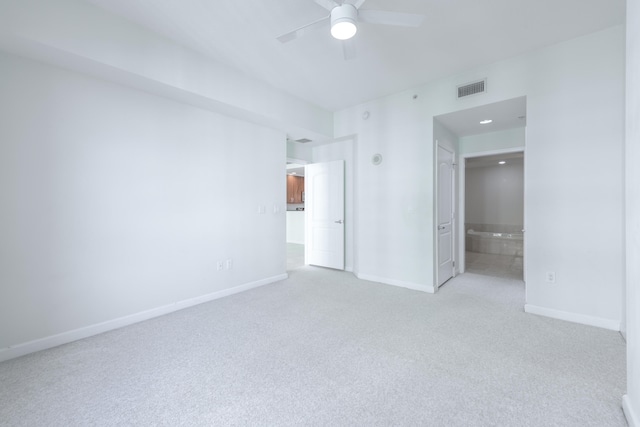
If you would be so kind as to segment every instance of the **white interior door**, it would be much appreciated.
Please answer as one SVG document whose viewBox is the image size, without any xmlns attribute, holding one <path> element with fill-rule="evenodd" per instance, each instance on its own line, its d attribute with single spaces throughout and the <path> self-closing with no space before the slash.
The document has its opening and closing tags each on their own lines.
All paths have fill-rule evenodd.
<svg viewBox="0 0 640 427">
<path fill-rule="evenodd" d="M 344 270 L 344 161 L 340 160 L 331 162 L 305 165 L 305 264 Z"/>
<path fill-rule="evenodd" d="M 453 153 L 438 145 L 437 163 L 438 179 L 437 204 L 437 235 L 438 249 L 437 256 L 438 274 L 437 279 L 439 287 L 453 276 L 454 259 L 453 254 L 453 221 L 454 217 L 453 200 Z"/>
</svg>

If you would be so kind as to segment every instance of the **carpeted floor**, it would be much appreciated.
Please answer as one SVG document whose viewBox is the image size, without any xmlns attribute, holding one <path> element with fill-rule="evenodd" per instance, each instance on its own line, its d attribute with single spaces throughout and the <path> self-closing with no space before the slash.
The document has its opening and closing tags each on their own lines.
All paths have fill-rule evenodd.
<svg viewBox="0 0 640 427">
<path fill-rule="evenodd" d="M 357 280 L 351 274 L 306 266 L 291 271 L 289 279 L 118 330 L 0 364 L 0 426 L 165 425 L 376 426 L 626 426 L 619 402 L 625 391 L 625 344 L 618 333 L 523 313 L 524 289 L 523 282 L 466 273 L 450 281 L 435 295 Z"/>
</svg>

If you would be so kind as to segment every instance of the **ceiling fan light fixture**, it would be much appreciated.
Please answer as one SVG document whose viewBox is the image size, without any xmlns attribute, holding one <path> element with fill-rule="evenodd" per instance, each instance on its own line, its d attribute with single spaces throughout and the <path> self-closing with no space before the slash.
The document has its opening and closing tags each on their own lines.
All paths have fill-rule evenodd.
<svg viewBox="0 0 640 427">
<path fill-rule="evenodd" d="M 339 40 L 346 40 L 351 38 L 357 33 L 357 10 L 352 4 L 345 4 L 335 7 L 331 12 L 331 33 L 333 37 Z"/>
<path fill-rule="evenodd" d="M 339 40 L 346 40 L 352 38 L 356 34 L 357 30 L 357 26 L 352 22 L 346 21 L 341 21 L 343 22 L 338 22 L 333 25 L 331 29 L 331 33 L 333 37 Z"/>
</svg>

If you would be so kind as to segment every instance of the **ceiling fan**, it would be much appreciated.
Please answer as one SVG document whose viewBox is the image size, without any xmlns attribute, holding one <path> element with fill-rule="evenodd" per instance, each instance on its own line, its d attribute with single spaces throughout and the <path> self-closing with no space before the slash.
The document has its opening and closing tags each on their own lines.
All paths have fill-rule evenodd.
<svg viewBox="0 0 640 427">
<path fill-rule="evenodd" d="M 322 28 L 330 22 L 331 34 L 336 39 L 343 41 L 343 48 L 345 59 L 351 59 L 355 57 L 355 47 L 351 39 L 357 33 L 357 22 L 376 24 L 412 27 L 419 27 L 424 19 L 423 15 L 387 11 L 369 10 L 359 10 L 366 0 L 342 0 L 338 1 L 330 0 L 314 0 L 314 2 L 329 11 L 330 15 L 277 37 L 280 42 L 287 43 L 300 37 L 309 31 Z"/>
</svg>

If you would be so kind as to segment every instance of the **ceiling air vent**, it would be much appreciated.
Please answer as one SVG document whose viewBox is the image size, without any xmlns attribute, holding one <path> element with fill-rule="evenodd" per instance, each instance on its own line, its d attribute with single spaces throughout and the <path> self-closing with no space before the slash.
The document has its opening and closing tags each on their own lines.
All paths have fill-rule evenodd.
<svg viewBox="0 0 640 427">
<path fill-rule="evenodd" d="M 457 97 L 460 98 L 480 93 L 486 92 L 486 79 L 458 86 L 457 89 Z"/>
<path fill-rule="evenodd" d="M 302 143 L 306 143 L 311 142 L 311 140 L 306 138 L 302 138 L 302 139 L 295 140 L 295 142 Z"/>
</svg>

